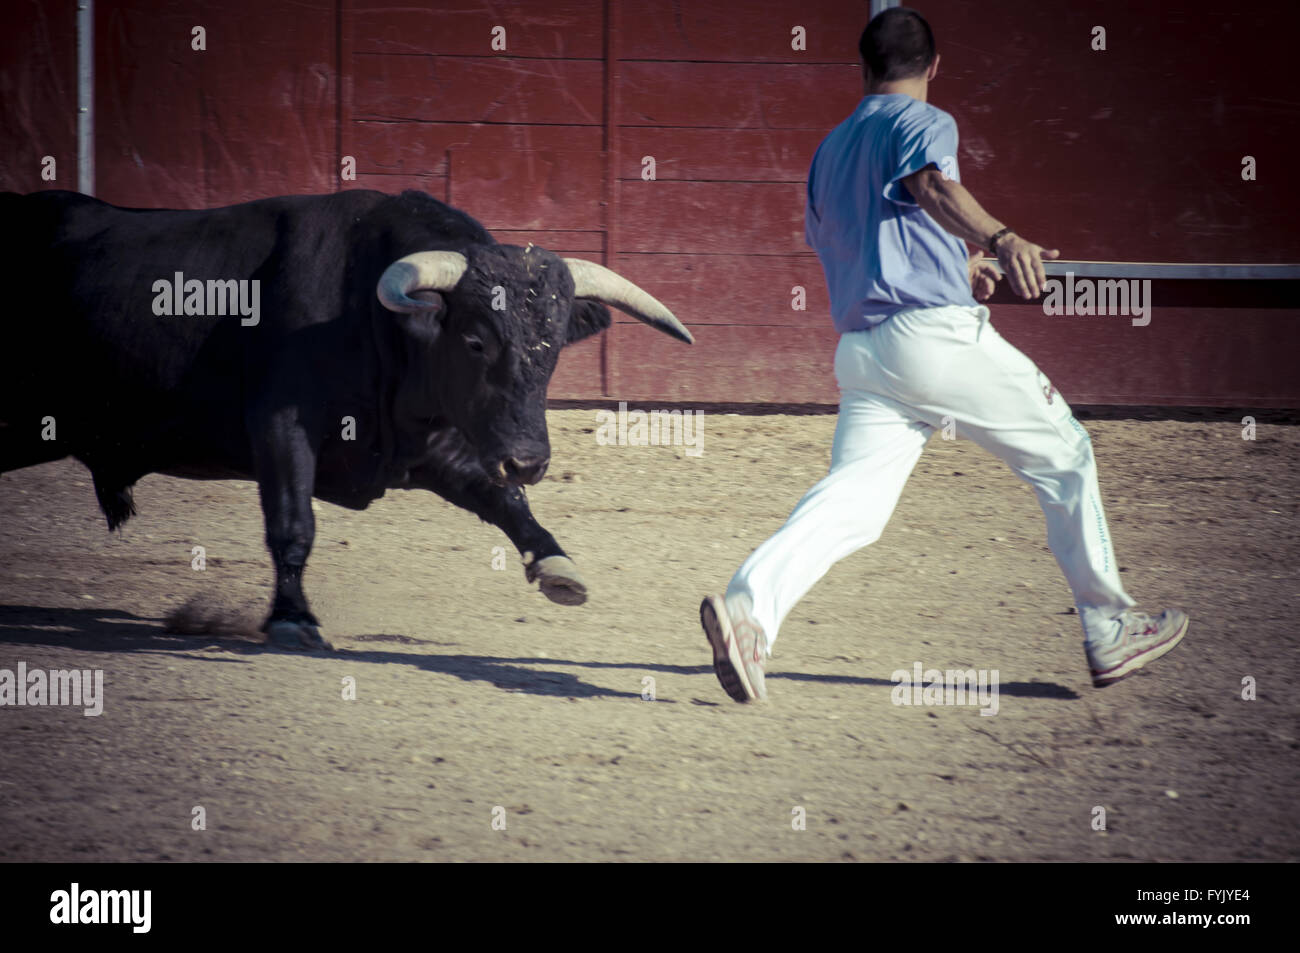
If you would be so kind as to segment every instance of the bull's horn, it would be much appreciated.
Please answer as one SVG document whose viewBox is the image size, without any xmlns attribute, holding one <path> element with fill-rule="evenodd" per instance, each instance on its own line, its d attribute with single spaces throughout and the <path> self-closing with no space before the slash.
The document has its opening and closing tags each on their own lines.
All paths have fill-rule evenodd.
<svg viewBox="0 0 1300 953">
<path fill-rule="evenodd" d="M 455 287 L 467 268 L 467 260 L 461 253 L 449 251 L 426 251 L 405 256 L 389 265 L 380 277 L 377 287 L 378 298 L 385 308 L 397 312 L 413 312 L 430 309 L 433 304 L 410 296 L 420 291 L 448 291 Z"/>
<path fill-rule="evenodd" d="M 565 258 L 564 262 L 568 267 L 575 283 L 575 297 L 592 299 L 617 308 L 653 327 L 689 344 L 694 342 L 692 335 L 665 306 L 641 288 L 604 266 L 583 259 Z"/>
</svg>

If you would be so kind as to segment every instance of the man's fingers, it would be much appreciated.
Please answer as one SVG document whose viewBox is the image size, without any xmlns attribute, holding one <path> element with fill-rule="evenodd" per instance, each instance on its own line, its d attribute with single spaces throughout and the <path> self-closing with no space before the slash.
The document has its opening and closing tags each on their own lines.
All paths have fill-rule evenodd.
<svg viewBox="0 0 1300 953">
<path fill-rule="evenodd" d="M 1014 291 L 1023 298 L 1033 298 L 1034 294 L 1029 279 L 1029 273 L 1025 263 L 1017 256 L 1011 258 L 1009 276 Z"/>
<path fill-rule="evenodd" d="M 977 301 L 983 301 L 990 297 L 996 289 L 996 283 L 1000 277 L 998 270 L 988 261 L 982 258 L 982 253 L 977 250 L 971 256 L 968 263 L 972 294 Z"/>
<path fill-rule="evenodd" d="M 1025 293 L 1024 285 L 1023 281 L 1018 272 L 1018 267 L 1013 258 L 1005 264 L 1006 275 L 1013 291 L 1017 295 L 1023 297 Z"/>
<path fill-rule="evenodd" d="M 1054 249 L 1050 250 L 1045 250 L 1041 253 L 1043 258 L 1052 259 L 1057 259 L 1060 255 L 1059 249 Z"/>
<path fill-rule="evenodd" d="M 1033 255 L 1033 269 L 1036 285 L 1035 297 L 1045 287 L 1046 281 L 1046 273 L 1043 266 L 1041 254 L 1043 250 L 1036 247 L 1035 250 L 1038 254 Z"/>
<path fill-rule="evenodd" d="M 1036 245 L 1030 247 L 1021 263 L 1024 270 L 1024 277 L 1029 290 L 1029 297 L 1033 298 L 1038 296 L 1041 292 L 1042 287 L 1045 282 L 1045 273 L 1038 253 L 1039 249 Z"/>
</svg>

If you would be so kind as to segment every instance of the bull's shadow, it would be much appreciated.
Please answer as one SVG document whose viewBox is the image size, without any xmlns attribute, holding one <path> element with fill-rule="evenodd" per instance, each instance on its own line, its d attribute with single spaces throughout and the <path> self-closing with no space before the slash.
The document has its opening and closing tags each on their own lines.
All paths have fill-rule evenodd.
<svg viewBox="0 0 1300 953">
<path fill-rule="evenodd" d="M 20 605 L 0 605 L 0 645 L 49 645 L 92 651 L 158 653 L 196 653 L 188 655 L 197 661 L 248 664 L 250 659 L 197 651 L 214 644 L 244 656 L 265 653 L 299 655 L 251 639 L 216 635 L 183 635 L 166 631 L 162 620 L 113 609 L 43 607 Z M 392 650 L 343 648 L 325 655 L 362 663 L 411 665 L 426 671 L 450 675 L 465 681 L 485 681 L 505 691 L 556 697 L 641 699 L 638 691 L 617 691 L 589 683 L 567 672 L 540 670 L 523 666 L 549 665 L 596 669 L 618 669 L 688 675 L 712 673 L 712 665 L 678 665 L 659 663 L 584 661 L 538 657 L 502 657 L 475 655 L 410 654 Z M 896 683 L 888 679 L 868 676 L 779 672 L 768 673 L 768 679 L 895 688 Z M 1079 696 L 1072 688 L 1054 683 L 1006 682 L 999 684 L 999 694 L 1018 697 L 1078 700 Z M 355 642 L 441 646 L 449 643 L 394 634 L 368 634 L 350 637 Z"/>
<path fill-rule="evenodd" d="M 244 656 L 265 653 L 297 655 L 248 638 L 212 634 L 186 635 L 165 631 L 163 621 L 113 609 L 44 607 L 24 605 L 0 605 L 0 666 L 12 652 L 7 649 L 17 645 L 48 645 L 88 651 L 139 653 L 186 653 L 195 661 L 244 664 L 252 661 Z M 342 649 L 326 654 L 332 658 L 375 664 L 409 664 L 426 671 L 451 675 L 466 681 L 484 681 L 504 690 L 546 696 L 591 698 L 606 697 L 640 700 L 640 692 L 614 690 L 588 683 L 567 672 L 527 669 L 522 663 L 573 666 L 587 664 L 559 659 L 404 653 L 390 650 Z M 709 666 L 679 666 L 630 663 L 604 663 L 604 667 L 664 672 L 695 673 L 711 670 Z M 356 636 L 356 641 L 435 645 L 446 643 L 395 635 Z M 239 655 L 204 653 L 198 651 L 214 643 Z"/>
</svg>

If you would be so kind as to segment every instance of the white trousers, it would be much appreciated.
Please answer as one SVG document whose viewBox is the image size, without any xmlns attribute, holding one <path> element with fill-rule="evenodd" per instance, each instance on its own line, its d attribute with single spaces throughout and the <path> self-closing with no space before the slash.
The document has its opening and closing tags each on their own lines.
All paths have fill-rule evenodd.
<svg viewBox="0 0 1300 953">
<path fill-rule="evenodd" d="M 1001 337 L 988 322 L 989 310 L 981 305 L 916 309 L 898 313 L 872 329 L 842 334 L 835 357 L 835 372 L 842 396 L 829 473 L 803 497 L 785 524 L 744 562 L 728 586 L 727 595 L 747 594 L 771 645 L 789 611 L 833 564 L 879 538 L 926 443 L 935 430 L 955 423 L 957 436 L 971 440 L 998 456 L 1034 490 L 1046 517 L 1049 544 L 1072 590 L 1086 639 L 1107 639 L 1115 628 L 1109 620 L 1134 603 L 1122 587 L 1101 501 L 1090 437 L 1033 362 Z"/>
</svg>

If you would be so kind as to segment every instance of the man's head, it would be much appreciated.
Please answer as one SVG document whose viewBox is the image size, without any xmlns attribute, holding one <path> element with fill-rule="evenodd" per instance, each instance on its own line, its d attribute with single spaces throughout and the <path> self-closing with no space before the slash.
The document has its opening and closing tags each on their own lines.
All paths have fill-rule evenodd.
<svg viewBox="0 0 1300 953">
<path fill-rule="evenodd" d="M 871 19 L 860 38 L 859 51 L 864 67 L 864 81 L 868 93 L 904 92 L 913 95 L 918 88 L 923 94 L 917 98 L 924 99 L 925 85 L 936 75 L 938 63 L 933 34 L 928 24 L 920 14 L 907 8 L 896 7 L 884 10 Z"/>
</svg>

